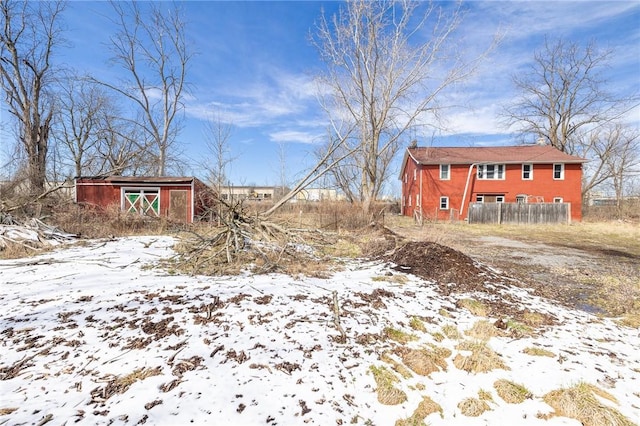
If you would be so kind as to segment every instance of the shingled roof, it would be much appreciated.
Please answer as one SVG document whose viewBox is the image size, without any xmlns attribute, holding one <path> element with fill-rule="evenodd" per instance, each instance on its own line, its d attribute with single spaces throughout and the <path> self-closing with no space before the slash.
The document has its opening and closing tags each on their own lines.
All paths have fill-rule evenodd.
<svg viewBox="0 0 640 426">
<path fill-rule="evenodd" d="M 407 153 L 419 164 L 447 164 L 502 163 L 583 163 L 588 160 L 567 154 L 553 147 L 546 145 L 522 145 L 518 146 L 482 147 L 420 147 L 408 148 Z"/>
</svg>

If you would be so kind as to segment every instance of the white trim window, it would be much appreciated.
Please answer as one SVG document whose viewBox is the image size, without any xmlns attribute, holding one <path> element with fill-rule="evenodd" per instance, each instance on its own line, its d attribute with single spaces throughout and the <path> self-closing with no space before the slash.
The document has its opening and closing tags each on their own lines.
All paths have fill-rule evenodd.
<svg viewBox="0 0 640 426">
<path fill-rule="evenodd" d="M 449 197 L 443 196 L 441 196 L 440 199 L 440 203 L 439 205 L 441 210 L 448 210 L 449 208 Z"/>
<path fill-rule="evenodd" d="M 478 170 L 477 177 L 481 180 L 505 180 L 505 164 L 482 164 L 477 166 Z"/>
<path fill-rule="evenodd" d="M 533 180 L 533 164 L 529 163 L 526 163 L 522 164 L 522 180 Z"/>
<path fill-rule="evenodd" d="M 505 201 L 505 196 L 503 195 L 481 194 L 477 194 L 475 200 L 476 203 L 504 203 Z"/>
<path fill-rule="evenodd" d="M 413 180 L 416 181 L 417 179 L 417 169 L 414 169 L 413 172 Z"/>
<path fill-rule="evenodd" d="M 448 164 L 440 164 L 440 172 L 439 176 L 440 180 L 450 180 L 450 165 Z"/>
<path fill-rule="evenodd" d="M 553 203 L 563 203 L 564 201 L 563 202 L 563 197 L 554 197 L 553 199 Z"/>
<path fill-rule="evenodd" d="M 419 207 L 420 205 L 420 195 L 418 194 L 416 194 L 416 207 Z"/>
<path fill-rule="evenodd" d="M 553 166 L 553 179 L 556 180 L 564 180 L 564 163 L 554 163 Z"/>
<path fill-rule="evenodd" d="M 133 213 L 150 216 L 159 217 L 160 192 L 159 188 L 121 188 L 121 203 L 122 211 L 129 213 Z"/>
</svg>

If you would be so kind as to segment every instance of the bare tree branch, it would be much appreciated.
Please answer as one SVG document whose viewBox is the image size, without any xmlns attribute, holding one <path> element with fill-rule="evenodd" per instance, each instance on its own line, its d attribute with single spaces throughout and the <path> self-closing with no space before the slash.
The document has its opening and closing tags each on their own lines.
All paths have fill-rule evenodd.
<svg viewBox="0 0 640 426">
<path fill-rule="evenodd" d="M 165 175 L 167 164 L 181 126 L 181 113 L 184 109 L 183 100 L 187 92 L 186 73 L 187 67 L 192 55 L 187 44 L 185 24 L 179 9 L 175 6 L 167 11 L 165 4 L 148 3 L 142 6 L 136 2 L 111 2 L 118 18 L 113 22 L 119 27 L 118 33 L 111 38 L 112 50 L 114 54 L 113 61 L 121 66 L 128 74 L 129 78 L 122 82 L 117 83 L 99 82 L 123 96 L 137 106 L 143 117 L 139 124 L 152 142 L 156 152 L 155 176 Z M 142 12 L 141 7 L 149 7 L 148 15 Z"/>
<path fill-rule="evenodd" d="M 459 5 L 447 12 L 434 2 L 349 0 L 341 11 L 330 19 L 323 15 L 318 25 L 314 41 L 327 68 L 326 73 L 319 78 L 325 94 L 320 101 L 335 128 L 340 128 L 343 122 L 353 123 L 358 130 L 350 140 L 337 135 L 344 143 L 344 151 L 335 154 L 354 153 L 350 161 L 337 165 L 332 174 L 347 195 L 362 201 L 364 213 L 369 213 L 369 207 L 378 196 L 384 183 L 388 178 L 390 164 L 403 145 L 405 135 L 410 129 L 425 125 L 427 116 L 437 119 L 439 106 L 437 100 L 443 90 L 471 75 L 486 52 L 473 60 L 465 60 L 453 50 L 448 55 L 447 47 L 462 19 L 462 10 Z M 414 42 L 424 30 L 431 30 L 430 38 L 422 42 Z"/>
<path fill-rule="evenodd" d="M 18 138 L 27 155 L 27 167 L 30 189 L 33 194 L 43 193 L 45 187 L 47 154 L 49 149 L 49 139 L 54 111 L 54 99 L 51 88 L 56 76 L 56 68 L 51 65 L 51 58 L 55 50 L 62 41 L 62 29 L 60 21 L 65 4 L 59 1 L 43 2 L 35 2 L 7 0 L 0 3 L 0 84 L 5 93 L 9 112 L 13 115 L 18 124 Z"/>
</svg>

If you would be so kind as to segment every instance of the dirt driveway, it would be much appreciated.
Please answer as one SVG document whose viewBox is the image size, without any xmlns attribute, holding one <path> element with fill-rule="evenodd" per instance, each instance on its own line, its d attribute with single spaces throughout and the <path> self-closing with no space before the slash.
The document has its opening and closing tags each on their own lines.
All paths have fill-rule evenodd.
<svg viewBox="0 0 640 426">
<path fill-rule="evenodd" d="M 408 238 L 433 241 L 456 249 L 478 261 L 503 271 L 535 289 L 538 294 L 557 300 L 569 306 L 600 314 L 617 315 L 640 312 L 640 227 L 636 225 L 607 224 L 603 227 L 587 224 L 580 224 L 569 226 L 539 227 L 515 226 L 509 227 L 439 224 L 420 226 L 410 225 L 393 227 L 395 231 Z"/>
</svg>

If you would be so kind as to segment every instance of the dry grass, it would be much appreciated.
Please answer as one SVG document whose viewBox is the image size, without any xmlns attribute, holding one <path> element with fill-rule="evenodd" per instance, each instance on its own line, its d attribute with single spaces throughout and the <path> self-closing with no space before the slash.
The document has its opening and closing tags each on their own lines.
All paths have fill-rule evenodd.
<svg viewBox="0 0 640 426">
<path fill-rule="evenodd" d="M 453 363 L 456 368 L 472 373 L 485 373 L 496 369 L 511 370 L 502 360 L 499 355 L 489 348 L 485 342 L 475 341 L 462 341 L 456 348 L 462 351 L 470 351 L 471 355 L 466 356 L 459 353 L 454 358 Z"/>
<path fill-rule="evenodd" d="M 13 413 L 13 412 L 18 410 L 18 408 L 13 408 L 14 407 L 10 408 L 0 408 L 0 416 L 5 415 L 7 415 Z"/>
<path fill-rule="evenodd" d="M 528 355 L 533 356 L 539 356 L 552 357 L 552 358 L 556 356 L 556 354 L 552 352 L 542 348 L 536 347 L 528 347 L 522 350 L 522 352 Z"/>
<path fill-rule="evenodd" d="M 174 230 L 184 228 L 185 224 L 174 224 L 163 218 L 154 218 L 122 212 L 117 204 L 105 209 L 74 205 L 65 205 L 64 207 L 54 210 L 51 221 L 59 228 L 69 233 L 80 235 L 85 238 L 103 238 L 111 236 L 154 235 L 162 235 Z"/>
<path fill-rule="evenodd" d="M 463 338 L 463 337 L 459 330 L 453 325 L 448 324 L 441 327 L 443 335 L 450 339 L 455 340 L 459 340 Z"/>
<path fill-rule="evenodd" d="M 16 259 L 36 255 L 51 250 L 53 246 L 46 246 L 39 244 L 27 244 L 29 243 L 21 244 L 8 242 L 3 246 L 0 245 L 0 259 Z"/>
<path fill-rule="evenodd" d="M 596 289 L 588 300 L 593 304 L 603 309 L 612 316 L 617 316 L 627 314 L 634 315 L 640 315 L 640 279 L 634 274 L 637 272 L 630 269 L 632 268 L 618 267 L 615 275 L 611 272 L 592 277 L 580 275 L 577 278 L 586 285 Z"/>
<path fill-rule="evenodd" d="M 552 321 L 548 315 L 537 312 L 531 311 L 526 311 L 521 315 L 521 319 L 523 323 L 531 327 L 537 328 L 543 325 L 548 324 Z"/>
<path fill-rule="evenodd" d="M 375 282 L 387 282 L 397 284 L 403 284 L 407 283 L 409 279 L 408 279 L 406 275 L 400 274 L 391 274 L 389 275 L 375 276 L 370 279 Z"/>
<path fill-rule="evenodd" d="M 489 313 L 489 307 L 484 303 L 474 299 L 461 299 L 455 304 L 459 308 L 464 308 L 470 311 L 473 315 L 478 316 L 487 317 Z"/>
<path fill-rule="evenodd" d="M 501 379 L 494 382 L 494 387 L 498 395 L 506 402 L 512 404 L 518 404 L 524 402 L 524 401 L 533 397 L 533 394 L 529 391 L 522 385 L 507 380 Z"/>
<path fill-rule="evenodd" d="M 476 322 L 475 322 L 471 328 L 465 331 L 465 335 L 477 340 L 486 342 L 491 338 L 500 335 L 500 330 L 495 327 L 492 323 L 486 320 L 481 320 Z"/>
<path fill-rule="evenodd" d="M 489 406 L 485 401 L 475 398 L 466 398 L 458 404 L 458 408 L 460 409 L 462 414 L 469 417 L 477 417 L 481 415 L 486 411 L 490 411 L 491 410 Z"/>
<path fill-rule="evenodd" d="M 424 376 L 429 376 L 431 373 L 441 371 L 446 371 L 447 367 L 446 359 L 451 355 L 451 351 L 445 348 L 437 347 L 433 347 L 429 349 L 424 348 L 420 349 L 405 349 L 400 353 L 403 363 L 410 369 L 417 374 Z"/>
<path fill-rule="evenodd" d="M 390 327 L 386 327 L 383 331 L 383 336 L 387 339 L 395 341 L 402 344 L 405 344 L 409 342 L 418 340 L 418 337 L 416 335 L 410 334 L 400 330 Z"/>
<path fill-rule="evenodd" d="M 322 253 L 326 255 L 337 257 L 352 258 L 356 258 L 362 255 L 362 250 L 360 246 L 353 240 L 342 237 L 338 239 L 335 243 L 322 247 Z"/>
<path fill-rule="evenodd" d="M 144 380 L 149 377 L 160 375 L 162 372 L 160 366 L 155 368 L 146 368 L 138 369 L 127 375 L 120 377 L 116 380 L 116 384 L 126 389 L 133 384 L 138 381 Z"/>
<path fill-rule="evenodd" d="M 616 321 L 619 324 L 627 327 L 636 328 L 640 328 L 640 314 L 626 314 L 621 318 Z"/>
<path fill-rule="evenodd" d="M 419 318 L 415 316 L 411 318 L 409 322 L 409 326 L 416 331 L 427 332 L 427 329 L 423 321 L 419 319 Z"/>
<path fill-rule="evenodd" d="M 390 371 L 385 366 L 377 367 L 372 365 L 370 368 L 377 386 L 376 393 L 377 391 L 377 398 L 380 403 L 386 405 L 397 405 L 407 401 L 407 396 L 405 392 L 395 387 L 395 384 L 401 381 Z"/>
<path fill-rule="evenodd" d="M 393 359 L 386 351 L 380 356 L 380 360 L 390 365 L 393 370 L 399 374 L 405 379 L 409 379 L 413 376 L 410 370 L 408 369 L 402 364 Z"/>
<path fill-rule="evenodd" d="M 441 308 L 440 310 L 439 308 L 438 314 L 443 317 L 448 318 L 452 318 L 452 314 L 447 310 L 443 308 Z"/>
<path fill-rule="evenodd" d="M 572 418 L 577 420 L 585 426 L 633 426 L 636 425 L 615 409 L 601 402 L 598 398 L 602 398 L 617 404 L 616 399 L 611 395 L 605 391 L 593 385 L 582 382 L 572 387 L 555 390 L 548 393 L 543 396 L 543 400 L 552 407 L 555 411 L 553 415 Z"/>
<path fill-rule="evenodd" d="M 493 402 L 493 398 L 491 392 L 481 389 L 478 392 L 478 397 L 480 400 Z"/>
<path fill-rule="evenodd" d="M 442 407 L 427 396 L 424 396 L 422 400 L 409 418 L 405 419 L 398 420 L 395 422 L 395 426 L 414 426 L 425 425 L 424 420 L 428 415 L 435 413 L 440 413 L 441 417 L 442 417 L 443 410 Z"/>
<path fill-rule="evenodd" d="M 435 332 L 431 334 L 434 340 L 439 343 L 440 342 L 442 342 L 445 338 L 445 337 L 442 333 L 438 332 Z"/>
<path fill-rule="evenodd" d="M 517 337 L 530 336 L 534 334 L 535 330 L 531 327 L 521 322 L 516 321 L 509 318 L 506 323 L 507 329 L 511 334 Z"/>
</svg>

